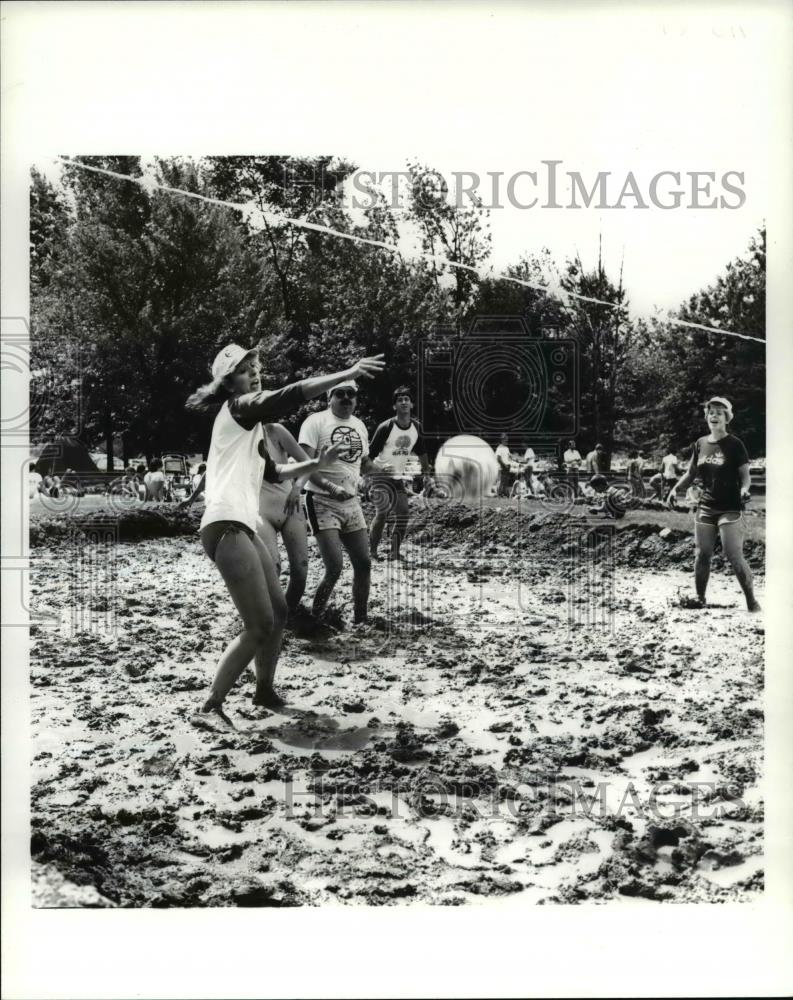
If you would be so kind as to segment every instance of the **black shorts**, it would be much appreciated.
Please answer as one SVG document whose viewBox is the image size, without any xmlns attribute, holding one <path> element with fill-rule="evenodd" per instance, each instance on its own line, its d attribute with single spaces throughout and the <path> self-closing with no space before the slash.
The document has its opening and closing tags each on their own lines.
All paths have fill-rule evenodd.
<svg viewBox="0 0 793 1000">
<path fill-rule="evenodd" d="M 205 552 L 214 563 L 217 548 L 221 540 L 228 534 L 244 533 L 249 539 L 253 540 L 254 533 L 248 526 L 241 522 L 230 520 L 222 520 L 209 523 L 200 530 L 200 538 Z"/>
<path fill-rule="evenodd" d="M 727 510 L 717 509 L 710 507 L 701 505 L 696 509 L 695 519 L 695 523 L 712 525 L 718 527 L 723 525 L 737 522 L 743 519 L 741 510 Z"/>
</svg>

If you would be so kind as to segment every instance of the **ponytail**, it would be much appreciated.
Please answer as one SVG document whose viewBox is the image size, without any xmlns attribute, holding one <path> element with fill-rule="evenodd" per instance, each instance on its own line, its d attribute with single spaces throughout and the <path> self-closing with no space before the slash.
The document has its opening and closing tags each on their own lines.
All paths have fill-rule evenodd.
<svg viewBox="0 0 793 1000">
<path fill-rule="evenodd" d="M 185 409 L 201 412 L 206 412 L 218 408 L 226 401 L 231 398 L 231 393 L 221 380 L 212 382 L 200 387 L 188 398 L 185 404 Z"/>
</svg>

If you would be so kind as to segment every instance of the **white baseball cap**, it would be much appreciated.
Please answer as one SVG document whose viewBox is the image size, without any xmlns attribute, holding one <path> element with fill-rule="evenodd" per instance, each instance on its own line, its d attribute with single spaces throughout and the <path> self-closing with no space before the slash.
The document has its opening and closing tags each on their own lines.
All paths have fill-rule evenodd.
<svg viewBox="0 0 793 1000">
<path fill-rule="evenodd" d="M 731 403 L 725 397 L 713 396 L 705 404 L 705 410 L 712 405 L 722 407 L 726 412 L 727 421 L 730 422 L 733 418 L 733 411 Z"/>
<path fill-rule="evenodd" d="M 327 393 L 328 400 L 330 399 L 334 391 L 341 388 L 353 388 L 357 393 L 358 386 L 355 380 L 350 379 L 350 380 L 343 381 L 332 387 Z"/>
<path fill-rule="evenodd" d="M 217 355 L 212 364 L 211 372 L 214 379 L 219 380 L 232 373 L 241 361 L 250 356 L 258 354 L 257 348 L 247 350 L 236 344 L 230 344 L 223 348 Z"/>
</svg>

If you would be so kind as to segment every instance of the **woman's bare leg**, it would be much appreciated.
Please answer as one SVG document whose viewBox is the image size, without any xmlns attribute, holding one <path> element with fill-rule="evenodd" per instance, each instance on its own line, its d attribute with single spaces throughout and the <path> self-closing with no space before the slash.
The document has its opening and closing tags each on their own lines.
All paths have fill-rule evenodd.
<svg viewBox="0 0 793 1000">
<path fill-rule="evenodd" d="M 263 515 L 257 525 L 257 534 L 265 546 L 275 567 L 278 574 L 280 575 L 280 556 L 277 538 L 277 530 L 269 520 L 268 521 Z"/>
<path fill-rule="evenodd" d="M 306 522 L 304 516 L 300 513 L 294 513 L 288 518 L 281 529 L 282 537 L 288 558 L 290 570 L 289 581 L 286 592 L 286 603 L 289 611 L 293 611 L 298 607 L 305 592 L 308 566 L 308 547 Z"/>
<path fill-rule="evenodd" d="M 287 614 L 287 607 L 276 566 L 267 547 L 258 535 L 253 539 L 264 578 L 272 611 L 272 627 L 265 641 L 259 645 L 255 658 L 256 681 L 255 704 L 273 707 L 284 703 L 273 691 L 273 679 L 281 649 L 283 632 Z"/>
<path fill-rule="evenodd" d="M 724 554 L 730 563 L 746 598 L 747 608 L 751 611 L 757 611 L 761 610 L 753 592 L 753 579 L 751 570 L 743 555 L 743 543 L 744 529 L 741 517 L 732 522 L 721 524 L 719 530 Z"/>
<path fill-rule="evenodd" d="M 694 530 L 696 550 L 695 561 L 695 584 L 697 595 L 703 603 L 706 598 L 706 592 L 710 574 L 710 566 L 718 530 L 715 525 L 696 522 Z"/>
<path fill-rule="evenodd" d="M 227 532 L 220 540 L 215 551 L 215 561 L 232 599 L 243 620 L 244 630 L 229 643 L 221 657 L 205 710 L 221 705 L 234 684 L 260 648 L 271 640 L 274 629 L 274 618 L 270 592 L 260 556 L 254 542 L 241 531 Z"/>
</svg>

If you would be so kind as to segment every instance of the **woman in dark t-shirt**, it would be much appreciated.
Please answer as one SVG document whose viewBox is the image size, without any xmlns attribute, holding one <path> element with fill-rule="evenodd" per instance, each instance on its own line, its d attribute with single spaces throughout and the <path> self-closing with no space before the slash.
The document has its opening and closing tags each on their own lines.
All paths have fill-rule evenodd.
<svg viewBox="0 0 793 1000">
<path fill-rule="evenodd" d="M 750 495 L 749 457 L 742 441 L 727 431 L 727 424 L 731 422 L 733 415 L 731 404 L 723 397 L 714 397 L 705 404 L 705 415 L 710 433 L 694 442 L 691 459 L 686 473 L 669 492 L 667 501 L 670 505 L 677 490 L 688 486 L 697 479 L 701 485 L 701 494 L 695 515 L 695 586 L 701 606 L 705 606 L 711 559 L 717 535 L 721 537 L 723 550 L 742 588 L 750 611 L 759 611 L 760 607 L 754 595 L 751 571 L 743 556 L 743 507 Z"/>
</svg>

